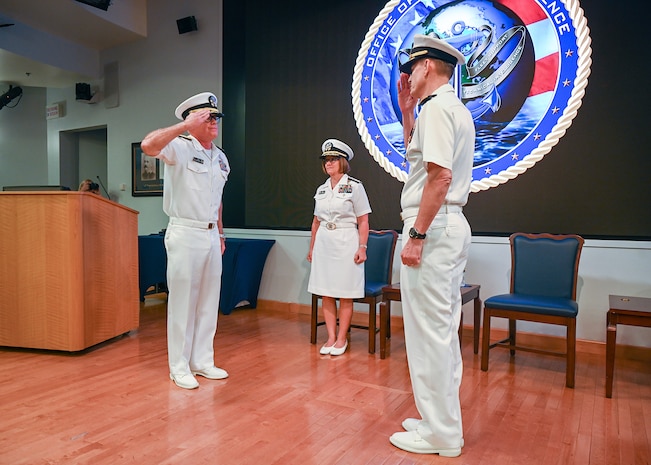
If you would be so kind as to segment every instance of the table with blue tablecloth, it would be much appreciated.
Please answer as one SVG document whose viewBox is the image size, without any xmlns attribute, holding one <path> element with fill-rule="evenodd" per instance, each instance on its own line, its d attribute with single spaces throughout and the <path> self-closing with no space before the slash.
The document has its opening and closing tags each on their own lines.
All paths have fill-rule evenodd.
<svg viewBox="0 0 651 465">
<path fill-rule="evenodd" d="M 222 285 L 220 300 L 220 311 L 224 314 L 230 314 L 234 308 L 242 306 L 256 308 L 259 288 L 265 262 L 269 252 L 276 240 L 231 238 L 226 238 L 226 247 L 223 259 Z M 138 237 L 139 247 L 139 263 L 140 297 L 142 302 L 148 289 L 152 286 L 166 287 L 166 253 L 164 243 L 164 235 L 157 234 Z"/>
<path fill-rule="evenodd" d="M 166 252 L 164 244 L 164 235 L 160 234 L 153 234 L 145 236 L 138 236 L 138 252 L 139 274 L 139 290 L 140 300 L 144 302 L 144 297 L 148 289 L 153 286 L 158 288 L 166 285 L 166 277 L 167 263 Z"/>
</svg>

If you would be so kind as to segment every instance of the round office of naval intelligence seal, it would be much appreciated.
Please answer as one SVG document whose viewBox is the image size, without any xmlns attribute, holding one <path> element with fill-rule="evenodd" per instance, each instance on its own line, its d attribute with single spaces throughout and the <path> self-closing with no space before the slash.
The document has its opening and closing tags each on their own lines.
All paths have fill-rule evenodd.
<svg viewBox="0 0 651 465">
<path fill-rule="evenodd" d="M 475 192 L 502 184 L 524 172 L 544 157 L 566 132 L 578 110 L 587 85 L 591 62 L 591 43 L 586 20 L 577 0 L 462 0 L 448 1 L 426 0 L 391 0 L 383 8 L 371 26 L 360 48 L 354 69 L 352 89 L 353 112 L 360 136 L 374 159 L 391 175 L 404 182 L 408 173 L 400 111 L 397 98 L 398 69 L 405 51 L 410 48 L 415 34 L 435 34 L 457 48 L 466 57 L 466 64 L 457 68 L 451 82 L 460 98 L 473 115 L 477 133 L 471 190 Z"/>
</svg>

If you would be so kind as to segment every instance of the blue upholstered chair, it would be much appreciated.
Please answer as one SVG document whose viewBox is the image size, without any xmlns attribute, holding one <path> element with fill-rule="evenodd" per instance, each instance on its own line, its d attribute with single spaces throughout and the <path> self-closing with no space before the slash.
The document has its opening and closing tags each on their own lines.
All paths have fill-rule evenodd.
<svg viewBox="0 0 651 465">
<path fill-rule="evenodd" d="M 393 262 L 393 258 L 398 236 L 397 232 L 393 230 L 371 230 L 368 237 L 367 260 L 365 264 L 365 297 L 353 300 L 359 303 L 369 304 L 369 326 L 355 325 L 351 324 L 351 328 L 369 330 L 369 353 L 375 353 L 376 339 L 375 335 L 379 330 L 376 324 L 376 309 L 382 298 L 382 288 L 391 283 Z M 313 293 L 312 297 L 311 320 L 311 343 L 316 344 L 317 327 L 324 324 L 324 321 L 318 321 L 318 302 L 321 296 Z"/>
<path fill-rule="evenodd" d="M 563 235 L 514 233 L 510 237 L 512 265 L 511 274 L 510 293 L 493 296 L 484 301 L 484 311 L 481 368 L 484 372 L 488 370 L 489 349 L 498 346 L 510 348 L 511 357 L 518 350 L 564 356 L 567 360 L 566 369 L 566 385 L 570 388 L 574 388 L 576 340 L 576 319 L 578 312 L 578 305 L 576 299 L 579 261 L 584 239 L 576 235 Z M 566 351 L 562 353 L 516 345 L 516 320 L 561 325 L 566 327 Z M 508 318 L 509 322 L 508 339 L 490 344 L 490 326 L 492 317 Z"/>
</svg>

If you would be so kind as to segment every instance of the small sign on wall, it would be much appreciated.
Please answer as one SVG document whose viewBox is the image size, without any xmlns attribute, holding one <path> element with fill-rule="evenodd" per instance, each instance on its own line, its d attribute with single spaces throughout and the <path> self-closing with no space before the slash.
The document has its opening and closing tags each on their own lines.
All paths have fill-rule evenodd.
<svg viewBox="0 0 651 465">
<path fill-rule="evenodd" d="M 55 103 L 46 107 L 46 119 L 53 119 L 58 118 L 63 116 L 62 104 L 59 102 Z"/>
</svg>

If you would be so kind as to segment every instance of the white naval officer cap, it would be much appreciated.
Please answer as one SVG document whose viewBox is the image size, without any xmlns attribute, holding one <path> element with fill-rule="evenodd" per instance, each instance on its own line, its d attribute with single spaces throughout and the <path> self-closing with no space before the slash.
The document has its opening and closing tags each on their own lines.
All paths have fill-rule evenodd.
<svg viewBox="0 0 651 465">
<path fill-rule="evenodd" d="M 354 155 L 353 150 L 346 144 L 336 139 L 327 139 L 322 145 L 322 153 L 319 157 L 323 158 L 327 156 L 333 156 L 344 157 L 349 161 L 353 159 Z"/>
<path fill-rule="evenodd" d="M 183 120 L 193 111 L 205 108 L 210 109 L 210 112 L 216 114 L 220 117 L 224 116 L 217 107 L 218 99 L 212 92 L 203 92 L 189 98 L 182 102 L 175 110 L 175 116 L 179 119 Z"/>
<path fill-rule="evenodd" d="M 457 49 L 444 40 L 427 35 L 419 34 L 415 34 L 412 48 L 400 52 L 403 55 L 408 55 L 407 61 L 400 64 L 399 68 L 402 73 L 411 74 L 411 69 L 414 62 L 424 58 L 435 58 L 454 65 L 465 63 L 465 56 Z"/>
</svg>

